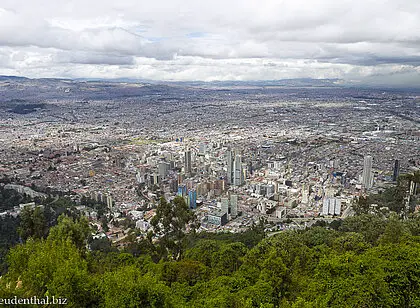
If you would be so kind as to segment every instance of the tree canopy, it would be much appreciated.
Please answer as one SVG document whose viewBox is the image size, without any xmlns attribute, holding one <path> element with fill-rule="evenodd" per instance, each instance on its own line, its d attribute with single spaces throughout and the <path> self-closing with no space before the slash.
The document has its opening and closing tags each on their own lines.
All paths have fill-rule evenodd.
<svg viewBox="0 0 420 308">
<path fill-rule="evenodd" d="M 284 231 L 269 237 L 264 237 L 264 221 L 242 233 L 194 233 L 194 214 L 187 206 L 183 198 L 178 197 L 169 202 L 162 198 L 152 221 L 153 231 L 139 241 L 135 232 L 125 238 L 128 242 L 124 249 L 118 250 L 107 240 L 96 242 L 90 238 L 91 232 L 87 218 L 64 214 L 60 215 L 55 226 L 49 226 L 48 213 L 36 208 L 25 209 L 19 225 L 29 227 L 20 231 L 22 242 L 16 234 L 7 257 L 7 267 L 3 268 L 4 275 L 0 278 L 0 298 L 53 296 L 68 299 L 69 307 L 224 307 L 228 308 L 271 307 L 420 307 L 420 214 L 410 214 L 404 219 L 396 213 L 386 215 L 368 212 L 330 223 L 317 224 L 306 230 Z M 20 222 L 11 217 L 4 217 L 2 221 L 16 225 Z"/>
</svg>

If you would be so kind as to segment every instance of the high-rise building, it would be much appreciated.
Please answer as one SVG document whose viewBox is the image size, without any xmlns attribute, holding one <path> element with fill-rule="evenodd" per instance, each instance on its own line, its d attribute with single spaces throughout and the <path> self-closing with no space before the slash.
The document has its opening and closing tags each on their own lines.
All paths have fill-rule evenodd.
<svg viewBox="0 0 420 308">
<path fill-rule="evenodd" d="M 373 182 L 372 163 L 372 156 L 368 156 L 370 155 L 364 157 L 364 165 L 362 177 L 362 183 L 365 188 L 365 189 L 369 189 L 373 186 Z"/>
<path fill-rule="evenodd" d="M 230 211 L 231 217 L 235 218 L 238 214 L 238 196 L 236 195 L 231 195 L 230 198 Z"/>
<path fill-rule="evenodd" d="M 172 193 L 177 193 L 178 189 L 178 181 L 175 179 L 173 178 L 169 180 L 169 184 L 170 190 Z"/>
<path fill-rule="evenodd" d="M 275 192 L 275 188 L 274 184 L 269 184 L 267 185 L 266 186 L 266 196 L 267 198 L 271 198 L 274 194 Z"/>
<path fill-rule="evenodd" d="M 237 155 L 235 156 L 234 165 L 234 172 L 233 185 L 235 186 L 239 186 L 243 184 L 244 180 L 244 174 L 242 166 L 242 157 L 241 155 Z"/>
<path fill-rule="evenodd" d="M 400 168 L 400 164 L 398 159 L 395 159 L 394 164 L 393 172 L 393 176 L 392 180 L 394 181 L 398 181 L 397 180 L 399 176 Z"/>
<path fill-rule="evenodd" d="M 192 170 L 191 157 L 191 152 L 190 150 L 186 150 L 184 154 L 184 162 L 185 172 L 186 174 L 190 174 Z"/>
<path fill-rule="evenodd" d="M 178 188 L 178 196 L 184 197 L 186 196 L 187 188 L 185 184 L 181 184 L 183 185 L 179 185 Z"/>
<path fill-rule="evenodd" d="M 188 195 L 188 204 L 190 209 L 195 209 L 197 206 L 197 192 L 194 190 L 189 190 Z"/>
<path fill-rule="evenodd" d="M 178 175 L 178 179 L 177 177 L 178 181 L 178 185 L 182 184 L 185 179 L 185 175 L 181 173 L 179 174 Z"/>
<path fill-rule="evenodd" d="M 226 154 L 227 164 L 227 178 L 228 184 L 233 184 L 234 174 L 234 152 L 230 150 L 228 150 Z"/>
<path fill-rule="evenodd" d="M 229 211 L 229 199 L 227 198 L 221 198 L 221 212 L 226 213 L 230 212 Z"/>
<path fill-rule="evenodd" d="M 236 156 L 234 151 L 228 150 L 226 154 L 227 166 L 227 180 L 228 184 L 235 186 L 239 186 L 243 184 L 245 181 L 246 176 L 245 176 L 248 165 L 242 163 L 242 156 L 238 154 L 236 154 Z"/>
<path fill-rule="evenodd" d="M 113 206 L 113 200 L 111 195 L 107 195 L 106 200 L 107 205 L 108 209 L 112 210 Z"/>
<path fill-rule="evenodd" d="M 161 180 L 165 179 L 165 178 L 167 175 L 170 168 L 170 164 L 164 161 L 160 161 L 162 162 L 159 162 L 158 167 L 159 176 Z"/>
<path fill-rule="evenodd" d="M 323 201 L 322 215 L 340 215 L 341 213 L 341 200 L 337 198 L 325 198 Z"/>
</svg>

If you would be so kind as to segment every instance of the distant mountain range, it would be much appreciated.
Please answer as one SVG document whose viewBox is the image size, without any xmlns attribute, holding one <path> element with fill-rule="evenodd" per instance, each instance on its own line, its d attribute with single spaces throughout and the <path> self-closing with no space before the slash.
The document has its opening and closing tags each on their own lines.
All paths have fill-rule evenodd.
<svg viewBox="0 0 420 308">
<path fill-rule="evenodd" d="M 320 79 L 302 78 L 292 79 L 270 80 L 233 81 L 208 81 L 210 82 L 202 81 L 160 81 L 145 79 L 116 78 L 114 79 L 88 78 L 77 78 L 73 79 L 67 78 L 34 78 L 36 79 L 18 76 L 4 76 L 0 75 L 0 81 L 23 81 L 28 80 L 51 81 L 64 81 L 87 82 L 121 83 L 137 83 L 160 84 L 166 84 L 190 86 L 217 87 L 235 87 L 246 86 L 244 87 L 253 86 L 261 87 L 274 86 L 299 87 L 322 87 L 341 86 L 345 85 L 345 81 L 340 79 Z"/>
<path fill-rule="evenodd" d="M 138 82 L 154 84 L 168 84 L 189 86 L 210 87 L 240 87 L 242 86 L 247 87 L 251 86 L 258 87 L 276 86 L 299 87 L 322 87 L 341 86 L 345 84 L 344 80 L 338 79 L 315 79 L 305 78 L 293 79 L 271 80 L 262 80 L 240 81 L 208 81 L 210 82 L 202 81 L 162 81 L 139 79 L 129 79 L 125 78 L 113 79 L 93 79 L 79 78 L 78 81 L 94 81 L 117 82 L 136 83 Z"/>
<path fill-rule="evenodd" d="M 368 83 L 338 79 L 320 79 L 304 78 L 288 79 L 272 80 L 226 81 L 174 81 L 156 80 L 144 79 L 122 78 L 107 79 L 103 78 L 31 78 L 20 76 L 10 76 L 0 75 L 0 82 L 10 81 L 23 82 L 27 81 L 38 82 L 46 82 L 85 83 L 92 83 L 113 84 L 117 83 L 136 84 L 163 85 L 203 88 L 205 89 L 218 88 L 260 88 L 275 87 L 298 88 L 318 88 L 345 87 L 375 89 L 380 89 L 411 90 L 420 91 L 420 83 L 417 87 L 402 85 L 397 85 L 391 86 L 388 84 L 381 85 L 377 83 Z"/>
<path fill-rule="evenodd" d="M 330 100 L 334 97 L 342 99 L 352 97 L 376 97 L 371 93 L 382 93 L 384 88 L 363 87 L 348 84 L 339 79 L 308 79 L 310 78 L 258 81 L 214 81 L 210 82 L 194 81 L 185 82 L 177 81 L 162 81 L 123 79 L 79 79 L 47 78 L 33 79 L 16 76 L 0 76 L 0 109 L 14 110 L 18 107 L 20 113 L 25 113 L 40 107 L 35 104 L 62 101 L 73 102 L 106 101 L 116 100 L 121 101 L 154 103 L 187 101 L 191 102 L 210 101 L 229 101 L 246 99 L 255 101 L 268 100 L 274 101 L 279 99 L 290 100 L 312 99 L 321 101 Z M 411 92 L 418 97 L 420 89 L 410 90 L 399 88 L 385 90 L 388 92 Z"/>
</svg>

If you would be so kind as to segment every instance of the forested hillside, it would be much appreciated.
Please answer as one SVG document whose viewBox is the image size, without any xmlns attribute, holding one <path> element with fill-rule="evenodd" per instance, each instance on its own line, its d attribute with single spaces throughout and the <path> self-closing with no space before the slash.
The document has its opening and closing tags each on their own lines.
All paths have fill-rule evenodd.
<svg viewBox="0 0 420 308">
<path fill-rule="evenodd" d="M 197 234 L 189 236 L 186 250 L 182 258 L 175 262 L 170 256 L 154 262 L 150 256 L 158 246 L 146 240 L 136 248 L 137 253 L 123 252 L 99 252 L 86 249 L 89 233 L 87 220 L 62 216 L 57 226 L 51 228 L 48 237 L 44 239 L 28 239 L 26 243 L 12 248 L 8 257 L 9 272 L 0 279 L 0 298 L 10 298 L 16 295 L 20 298 L 34 296 L 42 297 L 46 295 L 67 298 L 71 307 L 419 307 L 420 300 L 420 216 L 414 216 L 404 222 L 392 214 L 388 219 L 364 214 L 343 220 L 340 224 L 334 224 L 335 229 L 316 227 L 303 231 L 288 231 L 261 240 L 262 230 L 257 227 L 241 235 L 220 234 L 222 235 Z"/>
</svg>

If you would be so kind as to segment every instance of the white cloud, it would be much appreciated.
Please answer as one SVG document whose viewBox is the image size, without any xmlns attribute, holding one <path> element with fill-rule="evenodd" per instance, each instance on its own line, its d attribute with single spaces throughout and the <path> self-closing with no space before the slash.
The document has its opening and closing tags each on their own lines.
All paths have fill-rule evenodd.
<svg viewBox="0 0 420 308">
<path fill-rule="evenodd" d="M 405 82 L 417 83 L 419 79 L 420 51 L 420 2 L 416 0 L 313 0 L 205 1 L 181 0 L 130 1 L 93 0 L 87 1 L 13 0 L 3 0 L 0 4 L 0 74 L 7 73 L 26 75 L 33 77 L 121 77 L 188 80 L 271 79 L 300 77 L 362 79 L 389 81 L 395 84 L 397 76 L 404 76 Z"/>
</svg>

